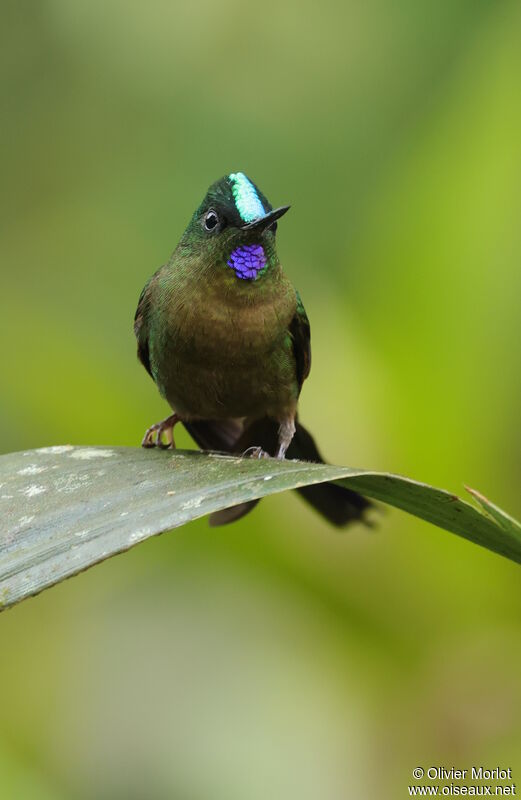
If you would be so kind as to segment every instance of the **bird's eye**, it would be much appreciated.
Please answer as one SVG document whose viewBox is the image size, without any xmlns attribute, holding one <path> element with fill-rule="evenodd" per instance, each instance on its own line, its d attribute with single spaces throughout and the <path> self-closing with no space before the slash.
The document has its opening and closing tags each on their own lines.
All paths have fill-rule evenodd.
<svg viewBox="0 0 521 800">
<path fill-rule="evenodd" d="M 215 229 L 219 222 L 219 218 L 217 214 L 214 210 L 209 210 L 206 214 L 204 218 L 204 226 L 207 231 L 211 231 Z"/>
</svg>

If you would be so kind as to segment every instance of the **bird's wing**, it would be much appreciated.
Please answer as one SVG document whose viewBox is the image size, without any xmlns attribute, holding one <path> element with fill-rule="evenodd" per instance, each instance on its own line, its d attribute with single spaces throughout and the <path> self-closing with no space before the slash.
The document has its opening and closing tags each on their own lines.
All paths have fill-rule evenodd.
<svg viewBox="0 0 521 800">
<path fill-rule="evenodd" d="M 311 364 L 310 324 L 304 307 L 302 301 L 298 292 L 296 292 L 297 302 L 296 312 L 289 326 L 289 331 L 292 341 L 296 364 L 297 378 L 300 390 L 304 381 L 310 374 Z"/>
<path fill-rule="evenodd" d="M 137 351 L 138 357 L 143 365 L 153 378 L 150 364 L 149 347 L 149 333 L 148 324 L 150 305 L 151 300 L 150 291 L 153 277 L 145 286 L 140 296 L 134 320 L 134 331 L 137 341 Z"/>
</svg>

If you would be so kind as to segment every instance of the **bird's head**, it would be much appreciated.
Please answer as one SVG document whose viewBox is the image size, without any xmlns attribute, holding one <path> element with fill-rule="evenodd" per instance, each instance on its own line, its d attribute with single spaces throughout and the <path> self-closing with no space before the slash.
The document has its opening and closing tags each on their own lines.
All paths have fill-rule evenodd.
<svg viewBox="0 0 521 800">
<path fill-rule="evenodd" d="M 275 239 L 277 221 L 290 207 L 284 206 L 274 209 L 257 187 L 243 172 L 237 172 L 223 177 L 210 187 L 203 201 L 193 216 L 180 242 L 180 249 L 205 261 L 207 267 L 212 269 L 225 268 L 234 272 L 237 279 L 252 281 L 263 275 L 276 260 Z"/>
</svg>

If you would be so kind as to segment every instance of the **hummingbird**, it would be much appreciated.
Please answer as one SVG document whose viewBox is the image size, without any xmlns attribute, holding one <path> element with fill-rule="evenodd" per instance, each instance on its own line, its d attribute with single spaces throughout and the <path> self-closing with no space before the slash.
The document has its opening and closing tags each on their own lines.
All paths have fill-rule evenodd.
<svg viewBox="0 0 521 800">
<path fill-rule="evenodd" d="M 212 184 L 192 217 L 169 261 L 148 280 L 139 299 L 134 324 L 139 358 L 174 413 L 147 429 L 142 442 L 143 447 L 175 447 L 173 429 L 180 421 L 201 449 L 259 457 L 290 458 L 325 463 L 312 437 L 297 418 L 297 406 L 302 386 L 311 369 L 310 325 L 302 300 L 282 269 L 276 250 L 277 224 L 290 206 L 273 207 L 255 183 L 241 171 L 224 176 Z M 353 491 L 332 482 L 299 488 L 298 492 L 330 522 L 339 526 L 362 519 L 371 502 Z M 230 522 L 249 512 L 259 501 L 253 500 L 213 514 L 209 522 L 214 525 Z"/>
</svg>

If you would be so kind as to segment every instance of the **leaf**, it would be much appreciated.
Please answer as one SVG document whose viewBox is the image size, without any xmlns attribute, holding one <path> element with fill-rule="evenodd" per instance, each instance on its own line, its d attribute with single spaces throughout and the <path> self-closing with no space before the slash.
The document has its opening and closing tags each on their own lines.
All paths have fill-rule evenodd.
<svg viewBox="0 0 521 800">
<path fill-rule="evenodd" d="M 0 456 L 0 608 L 6 608 L 156 534 L 179 526 L 193 519 L 241 502 L 305 485 L 334 480 L 365 495 L 401 509 L 515 561 L 521 564 L 521 525 L 477 493 L 473 492 L 485 513 L 450 493 L 397 475 L 295 461 L 259 460 L 186 451 L 147 451 L 135 448 L 74 447 L 67 445 Z"/>
<path fill-rule="evenodd" d="M 516 520 L 497 506 L 490 502 L 486 497 L 476 490 L 469 487 L 465 487 L 467 490 L 475 499 L 488 513 L 497 523 L 503 530 L 517 538 L 521 541 L 521 523 Z"/>
</svg>

